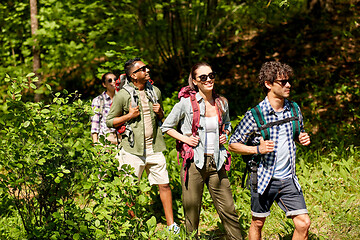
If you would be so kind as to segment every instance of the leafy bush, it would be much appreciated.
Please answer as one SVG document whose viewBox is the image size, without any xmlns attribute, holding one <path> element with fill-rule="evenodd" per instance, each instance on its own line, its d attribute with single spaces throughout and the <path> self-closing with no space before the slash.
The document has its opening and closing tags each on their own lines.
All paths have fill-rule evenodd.
<svg viewBox="0 0 360 240">
<path fill-rule="evenodd" d="M 110 147 L 102 147 L 107 143 L 101 138 L 102 145 L 92 145 L 89 130 L 89 116 L 93 113 L 89 102 L 82 101 L 77 93 L 69 94 L 65 91 L 53 95 L 51 103 L 22 102 L 22 92 L 29 87 L 36 88 L 33 83 L 36 79 L 29 79 L 34 75 L 30 74 L 26 77 L 17 79 L 5 78 L 9 85 L 8 97 L 0 118 L 0 133 L 1 137 L 0 156 L 0 194 L 1 200 L 2 216 L 9 220 L 12 225 L 18 224 L 21 220 L 22 226 L 12 230 L 3 227 L 0 232 L 4 236 L 15 239 L 19 236 L 30 239 L 135 239 L 150 238 L 155 235 L 156 219 L 152 218 L 152 213 L 147 210 L 150 204 L 150 188 L 146 180 L 138 182 L 129 166 L 124 166 L 118 171 L 118 163 L 114 157 L 118 149 Z M 134 211 L 135 217 L 130 217 L 129 210 Z"/>
</svg>

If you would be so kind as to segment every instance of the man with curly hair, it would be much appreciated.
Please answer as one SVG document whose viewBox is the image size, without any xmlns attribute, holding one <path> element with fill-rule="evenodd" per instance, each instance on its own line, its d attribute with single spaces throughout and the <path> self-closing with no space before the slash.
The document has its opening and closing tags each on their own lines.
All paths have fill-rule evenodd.
<svg viewBox="0 0 360 240">
<path fill-rule="evenodd" d="M 258 157 L 257 170 L 253 171 L 255 181 L 252 181 L 251 192 L 251 200 L 252 220 L 249 232 L 249 240 L 261 239 L 261 231 L 266 219 L 270 214 L 270 207 L 275 200 L 288 217 L 293 219 L 295 227 L 293 239 L 307 239 L 310 225 L 310 221 L 303 194 L 296 175 L 295 169 L 296 149 L 295 140 L 302 145 L 306 146 L 310 144 L 310 136 L 305 132 L 303 124 L 303 118 L 298 105 L 286 99 L 290 96 L 291 82 L 291 78 L 293 74 L 292 68 L 285 64 L 274 61 L 263 63 L 259 75 L 259 83 L 267 95 L 264 100 L 258 104 L 266 123 L 270 123 L 268 129 L 269 139 L 264 140 L 255 118 L 252 112 L 248 111 L 236 128 L 234 133 L 231 137 L 229 143 L 229 149 L 234 152 L 244 155 L 254 155 Z M 293 125 L 300 124 L 300 130 L 298 135 L 293 133 Z M 292 112 L 296 107 L 298 114 L 297 123 L 295 123 Z"/>
</svg>

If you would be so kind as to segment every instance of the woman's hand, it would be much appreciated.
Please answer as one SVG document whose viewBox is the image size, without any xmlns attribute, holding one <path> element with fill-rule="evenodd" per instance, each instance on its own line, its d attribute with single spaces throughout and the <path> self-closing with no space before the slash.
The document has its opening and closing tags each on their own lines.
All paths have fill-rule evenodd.
<svg viewBox="0 0 360 240">
<path fill-rule="evenodd" d="M 219 140 L 220 145 L 221 144 L 225 144 L 227 141 L 226 134 L 222 134 L 221 136 L 220 134 Z"/>
<path fill-rule="evenodd" d="M 198 145 L 200 137 L 199 136 L 195 136 L 191 135 L 190 137 L 186 137 L 186 140 L 184 142 L 190 146 L 192 147 L 196 147 Z"/>
</svg>

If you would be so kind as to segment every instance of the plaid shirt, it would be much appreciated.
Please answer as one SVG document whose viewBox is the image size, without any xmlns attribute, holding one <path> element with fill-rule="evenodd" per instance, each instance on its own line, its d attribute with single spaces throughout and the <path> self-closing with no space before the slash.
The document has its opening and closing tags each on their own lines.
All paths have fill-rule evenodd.
<svg viewBox="0 0 360 240">
<path fill-rule="evenodd" d="M 274 126 L 269 128 L 270 134 L 270 140 L 274 141 L 275 145 L 273 153 L 263 154 L 257 170 L 258 178 L 258 193 L 263 194 L 269 183 L 274 173 L 277 156 L 278 147 L 277 145 L 279 138 L 280 126 Z M 246 144 L 249 140 L 254 145 L 258 145 L 260 142 L 261 135 L 251 111 L 247 111 L 244 117 L 239 123 L 230 139 L 229 144 L 236 143 Z M 289 159 L 291 167 L 291 174 L 299 192 L 301 189 L 296 173 L 295 165 L 296 153 L 296 146 L 294 140 L 293 141 L 292 121 L 284 124 L 286 131 L 286 136 L 290 155 Z M 271 106 L 267 96 L 259 105 L 267 123 L 279 120 L 281 120 Z M 283 118 L 291 117 L 291 107 L 288 100 L 285 98 Z M 301 132 L 303 132 L 303 117 L 299 109 L 300 124 Z"/>
<path fill-rule="evenodd" d="M 112 102 L 110 96 L 104 91 L 102 94 L 93 99 L 91 106 L 94 110 L 95 114 L 91 117 L 91 133 L 98 133 L 99 137 L 101 135 L 105 135 L 111 132 L 113 132 L 116 130 L 113 128 L 108 128 L 106 124 L 106 118 L 110 109 L 111 104 Z M 104 101 L 103 102 L 104 106 L 101 106 L 101 100 L 102 96 Z"/>
</svg>

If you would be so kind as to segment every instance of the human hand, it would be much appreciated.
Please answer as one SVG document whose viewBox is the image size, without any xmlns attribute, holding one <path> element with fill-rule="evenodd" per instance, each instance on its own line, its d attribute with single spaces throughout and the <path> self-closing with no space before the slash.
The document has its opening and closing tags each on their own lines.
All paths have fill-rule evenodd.
<svg viewBox="0 0 360 240">
<path fill-rule="evenodd" d="M 226 134 L 221 134 L 219 138 L 219 143 L 221 144 L 225 144 L 227 141 Z"/>
<path fill-rule="evenodd" d="M 260 141 L 259 150 L 260 154 L 266 154 L 274 151 L 274 141 L 269 140 L 265 140 L 261 137 Z"/>
<path fill-rule="evenodd" d="M 161 105 L 158 103 L 154 104 L 153 105 L 153 111 L 157 114 L 159 114 L 161 111 Z"/>
<path fill-rule="evenodd" d="M 309 137 L 308 133 L 304 132 L 301 132 L 299 135 L 299 140 L 300 144 L 304 146 L 308 146 L 311 142 L 310 139 L 310 135 Z"/>
<path fill-rule="evenodd" d="M 160 120 L 161 119 L 164 117 L 164 114 L 160 104 L 158 103 L 154 104 L 153 105 L 153 110 Z"/>
<path fill-rule="evenodd" d="M 137 106 L 134 108 L 131 107 L 131 105 L 129 105 L 129 113 L 128 113 L 131 119 L 138 117 L 140 114 L 139 106 Z"/>
<path fill-rule="evenodd" d="M 199 136 L 195 136 L 191 135 L 189 138 L 188 136 L 185 142 L 187 144 L 192 147 L 194 147 L 198 145 L 200 137 L 199 139 Z"/>
</svg>

